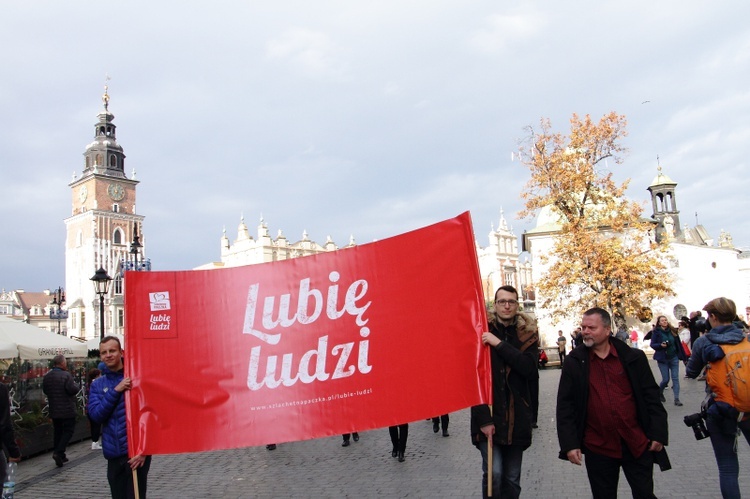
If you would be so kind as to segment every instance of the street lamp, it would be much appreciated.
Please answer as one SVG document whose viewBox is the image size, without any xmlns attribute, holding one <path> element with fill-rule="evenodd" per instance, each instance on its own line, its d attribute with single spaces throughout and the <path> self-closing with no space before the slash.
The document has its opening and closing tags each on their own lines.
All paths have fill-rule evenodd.
<svg viewBox="0 0 750 499">
<path fill-rule="evenodd" d="M 65 301 L 65 294 L 62 287 L 58 287 L 58 289 L 53 292 L 53 299 L 52 303 L 53 307 L 50 311 L 50 318 L 53 320 L 57 319 L 58 325 L 58 334 L 62 334 L 60 322 L 64 319 L 67 320 L 68 316 L 68 311 L 62 309 L 62 306 Z"/>
<path fill-rule="evenodd" d="M 100 300 L 100 339 L 103 339 L 105 335 L 104 318 L 104 296 L 108 293 L 109 284 L 112 279 L 101 266 L 90 280 L 94 281 L 95 291 L 99 296 Z"/>
<path fill-rule="evenodd" d="M 137 224 L 133 230 L 133 240 L 130 246 L 130 253 L 132 256 L 134 268 L 136 271 L 140 270 L 138 262 L 139 253 L 140 253 L 142 246 L 140 242 L 137 229 Z"/>
</svg>

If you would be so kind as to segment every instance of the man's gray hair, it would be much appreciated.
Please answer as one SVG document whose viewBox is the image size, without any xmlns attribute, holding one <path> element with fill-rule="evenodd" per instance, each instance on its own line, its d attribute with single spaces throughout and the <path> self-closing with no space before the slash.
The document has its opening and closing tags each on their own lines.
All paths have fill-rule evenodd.
<svg viewBox="0 0 750 499">
<path fill-rule="evenodd" d="M 583 315 L 586 316 L 598 315 L 601 319 L 604 326 L 610 328 L 611 328 L 611 317 L 609 313 L 605 309 L 597 307 L 595 307 L 586 311 Z"/>
</svg>

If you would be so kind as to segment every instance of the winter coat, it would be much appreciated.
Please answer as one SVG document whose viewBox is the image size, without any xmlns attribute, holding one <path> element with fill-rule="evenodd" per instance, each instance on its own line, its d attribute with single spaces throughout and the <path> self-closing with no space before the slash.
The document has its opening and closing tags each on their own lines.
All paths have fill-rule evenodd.
<svg viewBox="0 0 750 499">
<path fill-rule="evenodd" d="M 559 458 L 566 460 L 569 450 L 582 449 L 586 423 L 589 389 L 589 347 L 579 346 L 566 356 L 560 379 L 557 398 L 557 431 L 560 448 Z M 667 413 L 660 400 L 660 392 L 644 352 L 630 347 L 616 338 L 610 338 L 610 346 L 615 349 L 632 387 L 638 423 L 648 439 L 659 442 L 666 446 L 668 442 L 668 422 Z M 663 457 L 666 461 L 666 450 Z"/>
<path fill-rule="evenodd" d="M 80 388 L 75 382 L 71 373 L 58 367 L 55 367 L 43 377 L 43 392 L 48 397 L 49 411 L 49 416 L 53 419 L 66 419 L 75 418 L 77 414 L 76 409 L 76 395 Z"/>
<path fill-rule="evenodd" d="M 128 455 L 128 447 L 126 425 L 126 416 L 124 392 L 118 392 L 114 389 L 124 378 L 123 371 L 112 372 L 105 365 L 102 370 L 102 375 L 92 382 L 88 408 L 88 415 L 93 421 L 102 424 L 102 444 L 104 458 L 112 459 Z"/>
<path fill-rule="evenodd" d="M 487 440 L 480 427 L 493 423 L 495 427 L 493 443 L 501 445 L 518 445 L 527 448 L 531 443 L 531 402 L 529 383 L 539 375 L 537 370 L 538 350 L 538 335 L 536 321 L 530 316 L 519 312 L 512 325 L 506 327 L 495 317 L 489 322 L 489 331 L 502 340 L 500 344 L 490 349 L 493 395 L 493 405 L 492 416 L 488 405 L 479 405 L 471 408 L 471 427 L 472 441 L 475 445 Z"/>
<path fill-rule="evenodd" d="M 708 363 L 722 359 L 725 355 L 720 345 L 725 344 L 736 344 L 745 339 L 745 333 L 735 323 L 716 327 L 697 339 L 693 345 L 692 354 L 686 368 L 686 375 L 691 378 L 696 378 Z M 736 433 L 736 423 L 739 412 L 729 404 L 716 401 L 710 396 L 706 409 L 709 415 L 720 417 L 724 422 L 722 426 L 727 434 Z M 712 394 L 711 390 L 707 383 L 706 392 Z"/>
<path fill-rule="evenodd" d="M 744 332 L 734 324 L 715 327 L 694 342 L 693 347 L 692 354 L 686 368 L 686 375 L 691 378 L 696 378 L 702 371 L 706 364 L 720 359 L 724 357 L 724 353 L 720 346 L 722 344 L 736 344 L 745 339 Z"/>
<path fill-rule="evenodd" d="M 677 357 L 680 361 L 685 361 L 686 357 L 679 338 L 673 334 L 670 327 L 668 331 L 658 326 L 652 331 L 650 347 L 654 350 L 653 359 L 659 362 L 666 362 L 671 358 Z M 660 344 L 664 342 L 668 342 L 667 348 Z"/>
</svg>

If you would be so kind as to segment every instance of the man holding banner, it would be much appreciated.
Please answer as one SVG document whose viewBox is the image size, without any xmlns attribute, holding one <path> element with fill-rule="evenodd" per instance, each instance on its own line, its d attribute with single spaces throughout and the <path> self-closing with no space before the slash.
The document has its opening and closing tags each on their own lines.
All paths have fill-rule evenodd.
<svg viewBox="0 0 750 499">
<path fill-rule="evenodd" d="M 131 379 L 124 376 L 123 352 L 118 338 L 114 336 L 105 336 L 100 343 L 100 357 L 104 365 L 101 376 L 92 382 L 89 401 L 89 414 L 92 419 L 102 425 L 103 456 L 108 460 L 107 475 L 113 499 L 135 498 L 134 491 L 133 474 L 137 474 L 139 497 L 146 497 L 147 479 L 151 457 L 139 455 L 129 459 L 128 452 L 128 440 L 126 426 L 125 391 L 132 389 Z"/>
<path fill-rule="evenodd" d="M 488 468 L 488 441 L 492 442 L 492 494 L 505 498 L 518 498 L 521 492 L 520 479 L 523 451 L 531 445 L 532 424 L 530 384 L 538 374 L 536 365 L 538 354 L 538 334 L 536 322 L 532 317 L 519 312 L 518 292 L 511 286 L 501 286 L 495 294 L 494 316 L 489 319 L 489 331 L 482 334 L 482 342 L 490 347 L 493 394 L 492 405 L 478 405 L 471 408 L 471 424 L 472 440 L 481 452 L 483 460 L 483 496 L 487 498 Z"/>
</svg>

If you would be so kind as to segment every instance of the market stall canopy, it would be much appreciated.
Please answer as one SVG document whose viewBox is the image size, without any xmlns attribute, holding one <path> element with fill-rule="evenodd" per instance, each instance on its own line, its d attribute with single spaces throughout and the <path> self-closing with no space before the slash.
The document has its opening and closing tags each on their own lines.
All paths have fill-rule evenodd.
<svg viewBox="0 0 750 499">
<path fill-rule="evenodd" d="M 55 355 L 60 354 L 70 357 L 86 357 L 88 352 L 86 344 L 76 341 L 65 336 L 56 334 L 18 320 L 7 317 L 0 316 L 0 358 L 14 358 L 19 357 L 23 360 L 44 359 L 52 359 Z"/>
</svg>

